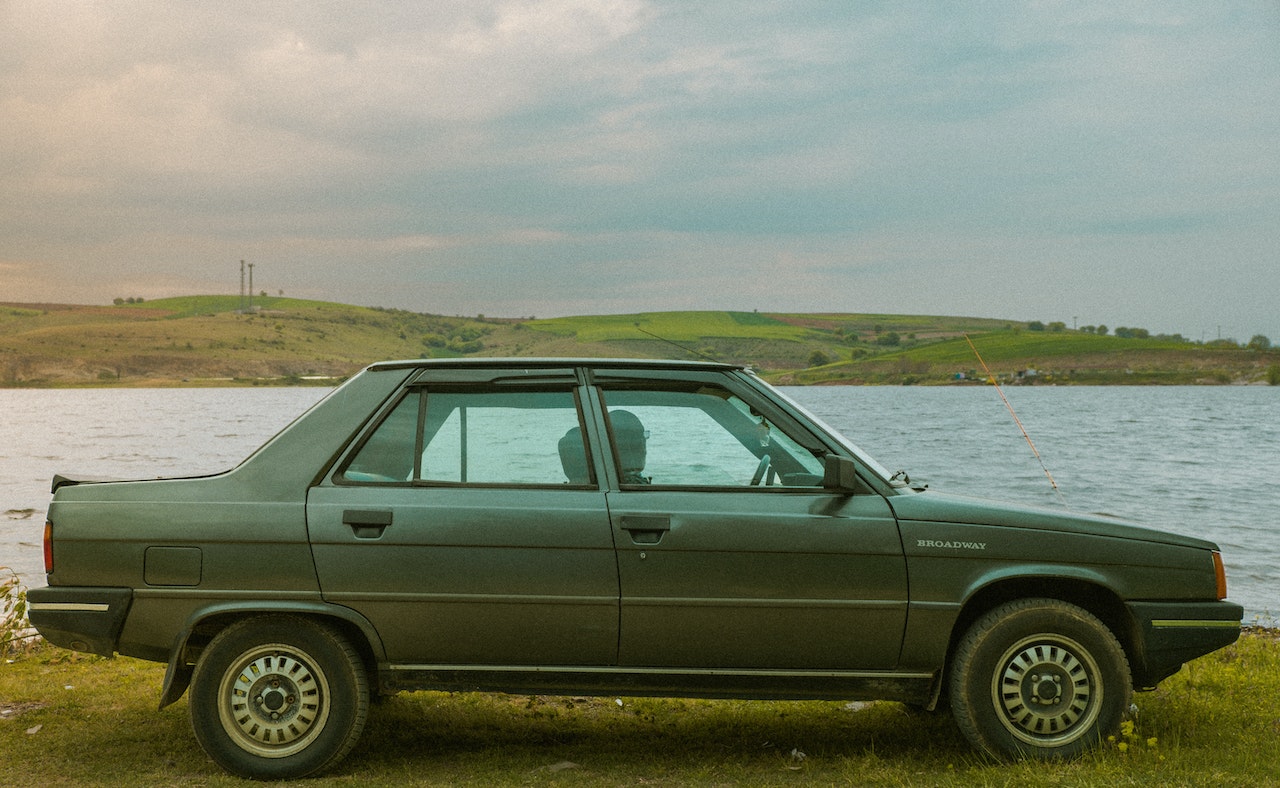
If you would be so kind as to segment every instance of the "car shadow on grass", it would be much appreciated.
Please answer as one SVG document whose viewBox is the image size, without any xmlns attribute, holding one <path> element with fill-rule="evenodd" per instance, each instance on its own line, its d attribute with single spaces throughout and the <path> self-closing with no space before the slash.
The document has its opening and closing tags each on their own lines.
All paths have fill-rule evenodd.
<svg viewBox="0 0 1280 788">
<path fill-rule="evenodd" d="M 806 770 L 818 763 L 859 761 L 868 757 L 904 768 L 920 766 L 924 760 L 944 764 L 974 757 L 947 714 L 914 713 L 897 703 L 722 701 L 673 699 L 554 697 L 419 692 L 397 696 L 375 705 L 360 744 L 334 774 L 366 774 L 383 770 L 430 779 L 511 779 L 520 774 L 561 769 L 586 770 L 626 778 L 653 776 L 671 780 L 713 771 L 723 777 L 783 769 Z"/>
</svg>

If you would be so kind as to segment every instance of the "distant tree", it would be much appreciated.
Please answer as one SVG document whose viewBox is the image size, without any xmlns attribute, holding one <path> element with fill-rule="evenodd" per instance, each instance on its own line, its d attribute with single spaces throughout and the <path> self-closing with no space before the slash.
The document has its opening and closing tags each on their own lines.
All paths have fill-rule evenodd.
<svg viewBox="0 0 1280 788">
<path fill-rule="evenodd" d="M 125 304 L 125 299 L 121 297 L 117 297 L 113 299 L 113 304 L 118 306 Z"/>
<path fill-rule="evenodd" d="M 1268 351 L 1271 347 L 1271 341 L 1264 335 L 1259 334 L 1252 337 L 1248 343 L 1247 348 L 1258 351 Z"/>
<path fill-rule="evenodd" d="M 876 344 L 887 346 L 897 346 L 901 343 L 901 338 L 899 334 L 890 330 L 876 338 Z"/>
<path fill-rule="evenodd" d="M 1062 332 L 1066 330 L 1066 326 L 1065 322 L 1059 321 L 1055 321 L 1050 323 L 1049 323 L 1047 327 L 1050 332 Z"/>
<path fill-rule="evenodd" d="M 1108 327 L 1100 324 L 1095 328 L 1095 334 L 1104 336 L 1108 334 Z"/>
<path fill-rule="evenodd" d="M 811 367 L 823 366 L 831 362 L 828 356 L 820 350 L 815 350 L 810 354 L 808 361 L 808 366 Z"/>
<path fill-rule="evenodd" d="M 1036 320 L 1037 321 L 1032 321 L 1027 324 L 1027 329 L 1030 331 L 1034 331 L 1041 332 L 1045 330 L 1045 324 L 1040 321 Z"/>
</svg>

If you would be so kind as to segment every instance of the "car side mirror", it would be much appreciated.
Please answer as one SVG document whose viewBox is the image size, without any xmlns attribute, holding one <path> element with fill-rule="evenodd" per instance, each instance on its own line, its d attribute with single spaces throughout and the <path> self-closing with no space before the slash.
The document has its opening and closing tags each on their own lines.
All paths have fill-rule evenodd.
<svg viewBox="0 0 1280 788">
<path fill-rule="evenodd" d="M 857 473 L 857 465 L 852 459 L 834 454 L 827 454 L 824 459 L 824 470 L 823 485 L 825 489 L 849 493 L 853 493 L 863 488 Z"/>
</svg>

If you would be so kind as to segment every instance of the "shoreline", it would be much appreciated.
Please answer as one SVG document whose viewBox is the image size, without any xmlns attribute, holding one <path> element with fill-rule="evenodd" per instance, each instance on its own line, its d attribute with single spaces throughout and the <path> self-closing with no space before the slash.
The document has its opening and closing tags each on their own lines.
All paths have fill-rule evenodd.
<svg viewBox="0 0 1280 788">
<path fill-rule="evenodd" d="M 114 381 L 57 381 L 43 380 L 18 383 L 0 382 L 0 391 L 44 390 L 260 388 L 265 387 L 297 388 L 337 386 L 348 380 L 349 376 L 316 376 L 179 378 L 169 376 L 143 377 Z M 1069 377 L 1048 378 L 1041 380 L 999 380 L 1001 387 L 1187 387 L 1221 388 L 1272 387 L 1277 385 L 1266 380 L 1233 378 L 1228 380 L 1207 378 L 1202 375 L 1175 380 L 1158 380 L 1150 376 L 1117 375 L 1111 376 L 1092 375 L 1085 379 Z M 761 372 L 760 377 L 774 385 L 793 386 L 902 387 L 955 388 L 990 386 L 990 380 L 903 379 L 899 380 L 826 379 L 798 379 L 795 372 L 773 373 Z"/>
</svg>

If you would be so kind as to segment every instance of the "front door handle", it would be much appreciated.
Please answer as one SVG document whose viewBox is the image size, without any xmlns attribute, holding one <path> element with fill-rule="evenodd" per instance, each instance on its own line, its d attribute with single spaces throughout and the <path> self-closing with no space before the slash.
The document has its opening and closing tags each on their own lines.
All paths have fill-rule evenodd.
<svg viewBox="0 0 1280 788">
<path fill-rule="evenodd" d="M 354 536 L 358 539 L 375 539 L 380 538 L 387 527 L 392 524 L 393 514 L 390 510 L 344 510 L 342 522 L 352 528 Z"/>
<path fill-rule="evenodd" d="M 671 518 L 667 515 L 622 515 L 621 520 L 621 527 L 629 533 L 634 544 L 645 545 L 656 545 L 661 541 L 662 537 L 671 527 Z"/>
</svg>

